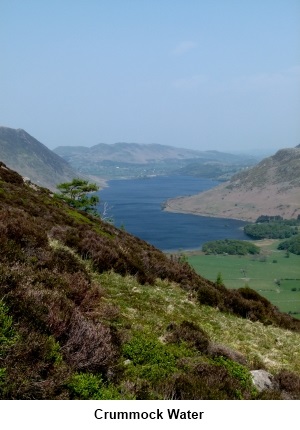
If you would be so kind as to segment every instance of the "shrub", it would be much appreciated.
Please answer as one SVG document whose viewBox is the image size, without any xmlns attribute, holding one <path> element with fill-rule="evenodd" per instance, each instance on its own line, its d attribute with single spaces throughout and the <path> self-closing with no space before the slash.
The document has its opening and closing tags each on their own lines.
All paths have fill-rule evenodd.
<svg viewBox="0 0 300 430">
<path fill-rule="evenodd" d="M 205 331 L 194 323 L 187 321 L 183 321 L 180 325 L 174 324 L 170 324 L 168 327 L 169 334 L 167 335 L 166 340 L 171 343 L 179 343 L 183 341 L 187 343 L 190 346 L 195 347 L 198 351 L 205 352 L 207 351 L 209 344 L 209 337 Z"/>
<path fill-rule="evenodd" d="M 120 400 L 121 396 L 117 390 L 113 385 L 104 383 L 101 375 L 98 374 L 96 375 L 89 373 L 75 373 L 71 378 L 67 385 L 70 391 L 70 395 L 71 399 L 88 400 Z"/>
<path fill-rule="evenodd" d="M 242 297 L 248 300 L 253 300 L 261 303 L 265 305 L 265 306 L 269 306 L 270 302 L 256 291 L 248 287 L 243 287 L 245 288 L 240 288 L 237 290 Z"/>
<path fill-rule="evenodd" d="M 300 255 L 300 234 L 297 235 L 287 240 L 280 243 L 279 242 L 278 249 L 281 250 L 286 250 L 286 256 L 289 256 L 288 252 L 295 253 L 293 254 Z"/>
<path fill-rule="evenodd" d="M 109 367 L 113 366 L 118 356 L 117 343 L 116 338 L 109 328 L 99 323 L 94 323 L 90 321 L 77 311 L 74 311 L 68 329 L 66 342 L 62 349 L 65 358 L 72 368 L 78 371 L 97 372 L 106 373 Z"/>
<path fill-rule="evenodd" d="M 217 278 L 216 280 L 216 284 L 219 286 L 223 285 L 223 283 L 224 285 L 222 276 L 221 272 L 218 272 Z"/>
<path fill-rule="evenodd" d="M 68 394 L 64 391 L 64 383 L 69 374 L 61 356 L 59 344 L 52 338 L 32 330 L 30 332 L 26 329 L 22 328 L 17 342 L 13 345 L 3 361 L 4 366 L 6 370 L 2 384 L 1 399 L 49 399 L 68 398 Z"/>
<path fill-rule="evenodd" d="M 62 294 L 58 290 L 42 289 L 39 285 L 35 286 L 30 284 L 30 279 L 25 278 L 16 290 L 7 294 L 6 299 L 17 318 L 23 320 L 29 327 L 37 329 L 46 334 L 52 334 L 57 338 L 61 338 L 68 329 L 69 322 L 72 314 L 72 303 Z"/>
<path fill-rule="evenodd" d="M 255 300 L 247 299 L 242 296 L 238 291 L 233 290 L 226 300 L 226 303 L 229 309 L 234 313 L 244 318 L 247 318 L 253 321 L 262 321 L 266 322 L 267 317 L 268 313 L 264 306 L 264 304 Z"/>
<path fill-rule="evenodd" d="M 27 214 L 19 211 L 14 211 L 10 214 L 0 214 L 0 222 L 3 215 L 5 217 L 9 216 L 8 221 L 6 219 L 5 226 L 5 232 L 7 239 L 14 241 L 16 244 L 21 246 L 21 248 L 25 248 L 46 247 L 48 243 L 48 239 L 46 234 L 44 230 L 40 226 L 27 216 Z"/>
<path fill-rule="evenodd" d="M 215 357 L 214 362 L 217 364 L 224 367 L 228 370 L 229 375 L 233 377 L 238 380 L 240 385 L 243 390 L 253 391 L 253 394 L 256 390 L 254 388 L 252 381 L 251 375 L 249 371 L 246 367 L 239 363 L 230 359 L 220 356 L 216 358 Z"/>
<path fill-rule="evenodd" d="M 167 350 L 166 346 L 155 339 L 142 334 L 136 334 L 130 341 L 124 344 L 123 349 L 123 356 L 131 361 L 131 366 L 127 368 L 137 376 L 153 382 L 164 378 L 174 371 L 176 362 L 174 355 Z"/>
<path fill-rule="evenodd" d="M 237 351 L 233 350 L 230 348 L 226 346 L 212 342 L 212 343 L 209 344 L 208 350 L 208 354 L 213 358 L 219 357 L 223 357 L 231 360 L 243 365 L 246 365 L 247 361 L 244 355 Z"/>
<path fill-rule="evenodd" d="M 56 248 L 51 250 L 51 254 L 49 252 L 46 258 L 40 259 L 39 264 L 37 264 L 37 268 L 46 268 L 52 271 L 60 273 L 64 272 L 71 273 L 82 272 L 87 274 L 84 264 L 80 260 L 77 256 L 67 249 L 61 248 Z"/>
<path fill-rule="evenodd" d="M 223 298 L 221 292 L 212 286 L 202 285 L 200 285 L 197 291 L 197 296 L 200 303 L 206 305 L 216 307 L 222 307 L 223 303 L 224 303 Z"/>
<path fill-rule="evenodd" d="M 6 166 L 4 163 L 0 161 L 0 177 L 6 182 L 17 185 L 22 186 L 24 185 L 22 177 L 16 172 L 6 167 Z"/>
<path fill-rule="evenodd" d="M 5 393 L 6 377 L 6 369 L 4 368 L 0 368 L 0 398 L 5 398 L 4 391 Z"/>
<path fill-rule="evenodd" d="M 12 318 L 8 313 L 8 309 L 6 305 L 4 304 L 2 300 L 0 300 L 0 359 L 9 348 L 17 339 L 17 335 L 13 326 L 13 322 Z"/>
<path fill-rule="evenodd" d="M 290 372 L 285 370 L 280 371 L 275 377 L 275 379 L 279 385 L 280 389 L 280 390 L 284 392 L 288 398 L 298 400 L 300 399 L 300 376 L 292 372 Z"/>
<path fill-rule="evenodd" d="M 25 256 L 23 251 L 20 245 L 16 244 L 13 240 L 7 238 L 6 233 L 0 226 L 0 256 L 2 263 L 6 262 L 10 263 L 14 261 L 23 261 L 25 260 Z"/>
<path fill-rule="evenodd" d="M 174 375 L 167 380 L 165 386 L 165 397 L 174 400 L 222 400 L 247 399 L 251 398 L 251 390 L 243 384 L 243 380 L 230 372 L 224 365 L 203 363 L 197 365 L 193 368 L 189 369 L 185 369 L 185 371 Z"/>
<path fill-rule="evenodd" d="M 68 290 L 66 291 L 66 295 L 75 305 L 80 307 L 83 312 L 90 312 L 98 308 L 101 299 L 104 293 L 100 286 L 96 284 L 90 282 L 81 271 L 73 274 L 66 274 L 64 277 L 68 284 Z"/>
</svg>

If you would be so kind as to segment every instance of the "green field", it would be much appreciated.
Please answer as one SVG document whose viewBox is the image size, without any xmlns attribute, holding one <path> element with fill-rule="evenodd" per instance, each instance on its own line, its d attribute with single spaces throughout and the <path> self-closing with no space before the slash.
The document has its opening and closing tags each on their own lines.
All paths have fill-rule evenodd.
<svg viewBox="0 0 300 430">
<path fill-rule="evenodd" d="M 224 285 L 229 288 L 239 288 L 247 285 L 258 292 L 269 300 L 278 307 L 281 311 L 291 313 L 295 318 L 300 318 L 300 257 L 291 253 L 287 256 L 285 251 L 281 251 L 277 250 L 278 240 L 261 240 L 254 243 L 261 247 L 261 254 L 256 256 L 206 255 L 200 252 L 191 252 L 186 254 L 189 263 L 193 266 L 197 273 L 210 280 L 215 281 L 219 273 L 221 273 Z"/>
</svg>

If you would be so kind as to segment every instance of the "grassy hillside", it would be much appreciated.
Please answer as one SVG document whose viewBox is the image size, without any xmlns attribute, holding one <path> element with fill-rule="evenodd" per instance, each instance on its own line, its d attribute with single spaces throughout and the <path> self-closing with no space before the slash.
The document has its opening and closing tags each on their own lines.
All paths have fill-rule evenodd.
<svg viewBox="0 0 300 430">
<path fill-rule="evenodd" d="M 21 177 L 0 163 L 0 397 L 4 399 L 219 399 L 300 398 L 300 322 L 285 314 L 280 313 L 276 307 L 250 289 L 229 290 L 196 274 L 189 265 L 176 258 L 169 258 L 157 249 L 99 219 L 70 208 L 46 190 L 24 183 Z M 272 372 L 275 385 L 272 391 L 258 392 L 252 383 L 249 370 L 263 368 Z"/>
</svg>

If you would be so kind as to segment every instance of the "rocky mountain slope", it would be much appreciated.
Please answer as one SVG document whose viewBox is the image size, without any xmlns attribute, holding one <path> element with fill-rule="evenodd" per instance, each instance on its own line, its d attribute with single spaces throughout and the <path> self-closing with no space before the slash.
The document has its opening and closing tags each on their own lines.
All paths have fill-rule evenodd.
<svg viewBox="0 0 300 430">
<path fill-rule="evenodd" d="M 49 149 L 22 129 L 14 129 L 6 127 L 0 127 L 0 159 L 12 169 L 18 171 L 23 176 L 28 178 L 33 182 L 42 186 L 52 189 L 59 183 L 68 181 L 78 175 L 67 162 Z"/>
<path fill-rule="evenodd" d="M 0 398 L 5 399 L 265 399 L 300 398 L 300 321 L 279 312 L 277 308 L 249 288 L 228 291 L 222 284 L 210 282 L 198 275 L 181 259 L 168 257 L 150 245 L 95 217 L 71 208 L 47 190 L 24 182 L 21 176 L 0 162 Z M 264 369 L 272 382 L 271 386 L 258 389 L 253 383 L 250 371 Z"/>
<path fill-rule="evenodd" d="M 192 213 L 202 215 L 229 218 L 235 218 L 250 221 L 254 221 L 261 215 L 279 215 L 285 218 L 296 218 L 300 213 L 300 148 L 298 147 L 279 150 L 275 155 L 264 159 L 257 165 L 253 167 L 242 171 L 233 176 L 230 181 L 222 184 L 215 188 L 203 193 L 193 196 L 169 200 L 166 204 L 166 210 L 177 212 Z"/>
</svg>

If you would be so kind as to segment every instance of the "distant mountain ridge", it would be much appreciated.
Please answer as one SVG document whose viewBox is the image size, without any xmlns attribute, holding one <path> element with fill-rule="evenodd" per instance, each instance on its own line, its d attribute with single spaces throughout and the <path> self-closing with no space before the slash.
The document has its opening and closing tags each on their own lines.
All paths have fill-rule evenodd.
<svg viewBox="0 0 300 430">
<path fill-rule="evenodd" d="M 194 157 L 199 157 L 203 152 L 195 150 L 186 149 L 157 144 L 144 144 L 119 142 L 121 143 L 108 144 L 100 143 L 91 147 L 87 147 L 61 146 L 55 149 L 54 152 L 64 158 L 74 162 L 79 156 L 81 160 L 88 160 L 92 162 L 110 161 L 131 163 L 134 164 L 146 164 L 155 161 L 161 161 L 167 159 L 190 159 Z"/>
<path fill-rule="evenodd" d="M 300 146 L 293 148 L 288 148 L 280 150 L 273 156 L 263 159 L 260 163 L 253 167 L 242 171 L 234 175 L 229 182 L 224 183 L 217 187 L 208 191 L 194 196 L 169 200 L 166 205 L 166 210 L 177 212 L 191 213 L 219 217 L 240 219 L 250 221 L 254 221 L 261 215 L 279 215 L 285 218 L 296 218 L 300 213 Z"/>
<path fill-rule="evenodd" d="M 5 127 L 0 127 L 0 161 L 2 161 L 9 167 L 14 170 L 19 172 L 24 177 L 28 177 L 32 182 L 53 190 L 57 184 L 72 179 L 79 174 L 63 159 L 49 149 L 43 144 L 22 129 L 16 129 Z"/>
<path fill-rule="evenodd" d="M 253 165 L 257 160 L 253 157 L 245 155 L 236 155 L 215 151 L 204 151 L 181 148 L 158 144 L 152 144 L 126 143 L 122 143 L 108 144 L 102 143 L 89 147 L 60 146 L 53 151 L 66 160 L 73 168 L 77 169 L 83 173 L 108 177 L 134 177 L 145 176 L 153 174 L 168 174 L 172 173 L 184 175 L 189 174 L 190 169 L 193 175 L 200 176 L 209 173 L 213 178 L 217 174 L 223 174 L 224 172 L 231 171 L 235 172 L 245 165 Z M 234 166 L 233 169 L 226 166 Z M 198 164 L 194 166 L 195 161 Z"/>
</svg>

